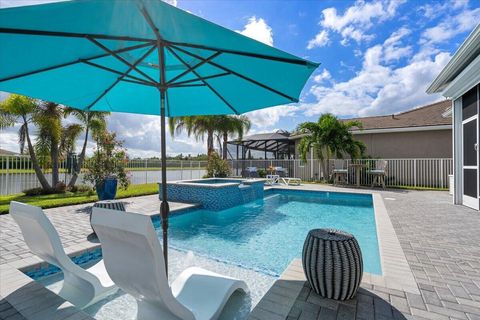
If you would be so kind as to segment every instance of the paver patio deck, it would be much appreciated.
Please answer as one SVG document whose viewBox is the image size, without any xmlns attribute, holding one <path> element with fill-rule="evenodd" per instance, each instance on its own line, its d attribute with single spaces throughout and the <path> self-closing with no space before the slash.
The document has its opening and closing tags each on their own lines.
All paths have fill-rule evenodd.
<svg viewBox="0 0 480 320">
<path fill-rule="evenodd" d="M 402 291 L 388 289 L 382 286 L 362 284 L 356 298 L 344 303 L 322 298 L 315 294 L 305 281 L 300 260 L 295 260 L 257 306 L 251 316 L 252 319 L 284 319 L 280 306 L 288 299 L 286 292 L 295 292 L 299 293 L 288 313 L 287 319 L 438 319 L 461 319 L 476 320 L 480 319 L 480 213 L 462 206 L 454 206 L 447 192 L 425 191 L 380 191 L 383 198 L 396 233 L 419 288 L 421 294 L 414 294 Z"/>
<path fill-rule="evenodd" d="M 320 298 L 312 292 L 304 280 L 298 260 L 293 262 L 281 278 L 273 286 L 251 315 L 251 319 L 284 319 L 287 313 L 289 319 L 462 319 L 475 320 L 480 319 L 480 212 L 451 204 L 451 198 L 446 192 L 426 191 L 391 191 L 377 191 L 383 198 L 396 233 L 421 293 L 415 294 L 390 289 L 380 286 L 364 284 L 355 299 L 342 303 Z M 91 231 L 87 214 L 90 204 L 44 210 L 59 231 L 63 244 L 67 247 L 74 247 L 87 241 Z M 25 245 L 18 228 L 9 215 L 1 215 L 0 220 L 0 264 L 15 266 L 16 261 L 35 260 Z M 158 199 L 155 195 L 122 200 L 127 202 L 127 210 L 149 213 L 158 212 Z M 22 319 L 21 315 L 12 311 L 11 305 L 2 299 L 0 303 L 0 318 Z M 316 189 L 326 189 L 316 185 L 308 187 Z M 291 299 L 293 306 L 283 303 Z M 349 191 L 343 187 L 340 191 Z"/>
</svg>

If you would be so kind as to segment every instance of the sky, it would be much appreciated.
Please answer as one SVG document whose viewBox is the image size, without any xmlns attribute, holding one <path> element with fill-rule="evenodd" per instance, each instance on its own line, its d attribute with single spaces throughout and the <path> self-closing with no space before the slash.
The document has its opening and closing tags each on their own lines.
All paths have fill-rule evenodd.
<svg viewBox="0 0 480 320">
<path fill-rule="evenodd" d="M 168 2 L 182 9 L 277 48 L 321 64 L 307 83 L 301 95 L 299 103 L 274 107 L 247 113 L 252 122 L 250 133 L 269 132 L 278 129 L 294 130 L 300 122 L 314 121 L 323 113 L 329 112 L 343 118 L 396 113 L 443 99 L 440 95 L 428 95 L 424 92 L 468 35 L 480 21 L 480 0 L 437 1 L 403 0 L 356 1 L 278 0 L 232 1 L 169 0 Z M 109 118 L 109 129 L 115 131 L 128 149 L 131 156 L 145 157 L 159 156 L 159 117 L 121 114 L 112 114 Z M 174 138 L 168 137 L 167 154 L 194 154 L 206 152 L 205 143 L 183 135 Z M 18 151 L 17 126 L 1 131 L 0 148 Z M 0 8 L 49 2 L 45 0 L 0 0 Z M 94 144 L 90 142 L 87 149 L 91 152 Z M 0 99 L 5 98 L 7 93 L 0 93 Z"/>
</svg>

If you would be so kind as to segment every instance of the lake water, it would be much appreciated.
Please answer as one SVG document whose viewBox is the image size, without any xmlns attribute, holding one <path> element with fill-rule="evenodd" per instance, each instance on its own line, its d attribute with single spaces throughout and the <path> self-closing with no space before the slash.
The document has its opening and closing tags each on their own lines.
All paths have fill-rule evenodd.
<svg viewBox="0 0 480 320">
<path fill-rule="evenodd" d="M 3 173 L 0 176 L 0 195 L 21 193 L 23 190 L 38 187 L 40 186 L 34 173 L 11 173 L 7 174 Z M 145 170 L 143 171 L 130 171 L 129 174 L 132 185 L 133 184 L 155 183 L 161 181 L 161 171 L 155 171 Z M 178 180 L 202 178 L 206 173 L 206 171 L 202 169 L 186 169 L 182 170 L 167 170 L 167 180 L 171 181 Z M 70 174 L 60 173 L 60 180 L 69 182 Z M 84 174 L 80 174 L 77 184 L 84 184 L 82 176 Z M 47 179 L 51 181 L 51 174 L 45 174 Z"/>
</svg>

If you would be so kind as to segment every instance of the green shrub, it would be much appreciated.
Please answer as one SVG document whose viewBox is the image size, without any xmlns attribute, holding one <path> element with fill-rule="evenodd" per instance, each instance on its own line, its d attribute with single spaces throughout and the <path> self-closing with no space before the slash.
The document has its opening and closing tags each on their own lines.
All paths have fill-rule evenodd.
<svg viewBox="0 0 480 320">
<path fill-rule="evenodd" d="M 217 177 L 221 178 L 228 177 L 230 173 L 230 168 L 226 160 L 221 159 L 219 155 L 214 152 L 210 155 L 210 159 L 208 160 L 207 167 L 207 173 L 205 177 L 208 178 Z"/>
<path fill-rule="evenodd" d="M 128 159 L 126 150 L 123 146 L 122 142 L 116 139 L 116 133 L 105 132 L 97 136 L 97 147 L 95 148 L 93 156 L 87 161 L 85 166 L 84 181 L 92 183 L 95 186 L 107 178 L 111 177 L 115 177 L 118 181 L 120 189 L 126 190 L 130 183 L 130 181 L 127 175 L 126 166 Z"/>
<path fill-rule="evenodd" d="M 262 169 L 258 169 L 257 171 L 260 178 L 265 178 L 267 174 L 266 170 Z"/>
<path fill-rule="evenodd" d="M 67 187 L 65 183 L 63 181 L 59 181 L 55 186 L 55 193 L 65 193 L 67 191 Z"/>
<path fill-rule="evenodd" d="M 80 184 L 81 185 L 75 185 L 71 187 L 69 191 L 74 192 L 72 193 L 81 192 L 86 192 L 93 191 L 93 189 L 92 187 L 88 185 L 84 185 Z"/>
<path fill-rule="evenodd" d="M 39 187 L 35 188 L 34 188 L 23 190 L 22 192 L 27 196 L 33 196 L 46 195 L 55 193 L 54 190 L 44 190 L 43 188 Z"/>
</svg>

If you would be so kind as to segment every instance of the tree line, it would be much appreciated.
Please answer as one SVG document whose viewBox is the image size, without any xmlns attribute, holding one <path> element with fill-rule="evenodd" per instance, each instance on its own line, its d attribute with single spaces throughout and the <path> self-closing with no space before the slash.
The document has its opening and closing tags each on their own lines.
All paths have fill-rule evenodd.
<svg viewBox="0 0 480 320">
<path fill-rule="evenodd" d="M 68 154 L 74 152 L 77 141 L 83 133 L 83 145 L 75 168 L 67 187 L 71 188 L 75 185 L 81 168 L 85 160 L 87 144 L 90 134 L 94 139 L 106 130 L 106 118 L 109 113 L 92 111 L 88 112 L 75 109 L 62 105 L 11 93 L 5 100 L 0 103 L 0 130 L 20 123 L 18 134 L 20 153 L 23 154 L 26 149 L 30 157 L 31 163 L 42 189 L 55 191 L 59 184 L 60 163 Z M 48 159 L 51 168 L 52 177 L 51 184 L 47 179 L 41 169 L 43 159 Z M 65 123 L 65 119 L 70 116 L 75 117 L 78 123 Z M 31 131 L 33 125 L 36 129 L 36 139 L 32 142 Z"/>
</svg>

